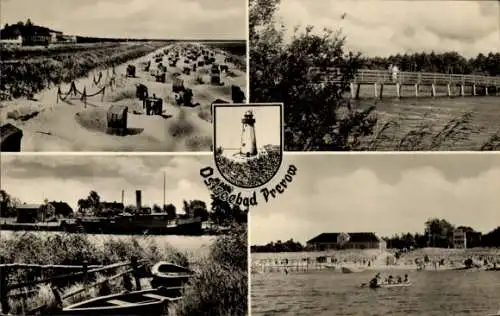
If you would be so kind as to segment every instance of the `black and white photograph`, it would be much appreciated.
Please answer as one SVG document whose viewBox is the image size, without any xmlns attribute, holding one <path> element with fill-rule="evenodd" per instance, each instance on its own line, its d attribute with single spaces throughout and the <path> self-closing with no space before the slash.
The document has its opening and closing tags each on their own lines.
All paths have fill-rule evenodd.
<svg viewBox="0 0 500 316">
<path fill-rule="evenodd" d="M 247 104 L 243 105 L 223 104 L 214 104 L 214 149 L 215 163 L 221 175 L 231 184 L 241 188 L 256 188 L 269 182 L 277 174 L 282 162 L 282 143 L 283 135 L 282 128 L 283 108 L 282 104 Z"/>
<path fill-rule="evenodd" d="M 199 170 L 211 162 L 211 156 L 134 156 L 2 155 L 0 203 L 0 295 L 2 315 L 178 315 L 248 315 L 248 262 L 247 212 L 231 205 L 212 195 L 200 179 Z"/>
<path fill-rule="evenodd" d="M 444 315 L 500 315 L 500 218 L 498 210 L 500 203 L 500 160 L 497 154 L 416 154 L 344 155 L 323 153 L 311 155 L 286 154 L 285 159 L 296 166 L 298 171 L 293 183 L 288 189 L 287 197 L 253 207 L 250 213 L 251 275 L 251 315 L 312 315 L 316 316 L 351 315 L 439 316 Z"/>
<path fill-rule="evenodd" d="M 285 114 L 285 151 L 491 151 L 500 149 L 500 45 L 500 1 L 422 0 L 321 0 L 311 1 L 289 0 L 249 0 L 249 28 L 250 102 L 283 102 Z"/>
<path fill-rule="evenodd" d="M 240 103 L 245 102 L 247 90 L 247 3 L 243 0 L 169 0 L 165 1 L 153 0 L 43 0 L 1 0 L 1 40 L 0 81 L 1 113 L 0 118 L 2 151 L 48 152 L 194 152 L 212 150 L 212 127 L 211 106 L 213 102 Z"/>
</svg>

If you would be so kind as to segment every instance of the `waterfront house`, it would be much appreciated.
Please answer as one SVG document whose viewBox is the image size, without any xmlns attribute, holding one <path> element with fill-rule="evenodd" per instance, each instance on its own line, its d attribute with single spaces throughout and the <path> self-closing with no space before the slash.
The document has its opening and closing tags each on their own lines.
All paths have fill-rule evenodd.
<svg viewBox="0 0 500 316">
<path fill-rule="evenodd" d="M 372 232 L 352 232 L 350 233 L 340 232 L 334 233 L 323 233 L 307 241 L 307 247 L 312 250 L 317 250 L 321 251 L 331 249 L 379 249 L 381 250 L 386 249 L 386 242 L 382 239 Z"/>
<path fill-rule="evenodd" d="M 58 42 L 63 36 L 63 32 L 57 31 L 46 27 L 35 25 L 30 22 L 25 23 L 19 22 L 19 23 L 10 25 L 6 25 L 0 32 L 0 36 L 2 40 L 6 40 L 10 41 L 15 40 L 18 44 L 20 36 L 22 40 L 22 45 L 47 45 Z"/>
<path fill-rule="evenodd" d="M 461 226 L 454 230 L 453 235 L 453 247 L 459 249 L 463 249 L 475 247 L 479 246 L 481 244 L 482 234 L 475 231 L 471 228 Z"/>
<path fill-rule="evenodd" d="M 40 204 L 22 204 L 16 208 L 17 210 L 17 222 L 20 223 L 35 223 L 43 220 L 43 214 L 42 205 Z"/>
</svg>

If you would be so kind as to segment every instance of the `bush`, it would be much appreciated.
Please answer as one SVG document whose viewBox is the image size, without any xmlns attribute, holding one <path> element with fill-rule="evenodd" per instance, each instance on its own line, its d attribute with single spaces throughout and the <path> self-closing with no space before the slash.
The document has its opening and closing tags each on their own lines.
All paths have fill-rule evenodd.
<svg viewBox="0 0 500 316">
<path fill-rule="evenodd" d="M 371 135 L 377 119 L 371 114 L 373 107 L 365 110 L 351 109 L 348 101 L 344 99 L 343 94 L 348 91 L 349 83 L 361 65 L 360 55 L 350 53 L 344 56 L 343 47 L 346 39 L 338 32 L 333 32 L 325 29 L 321 35 L 313 35 L 313 28 L 309 26 L 301 33 L 296 32 L 289 43 L 284 38 L 284 28 L 278 29 L 275 26 L 274 14 L 279 4 L 280 0 L 250 0 L 249 7 L 250 57 L 250 90 L 251 102 L 263 102 L 268 103 L 283 102 L 285 106 L 285 151 L 323 151 L 351 150 L 359 146 L 361 138 Z M 340 69 L 340 73 L 334 74 L 327 80 L 319 73 L 311 73 L 312 68 L 326 69 L 330 67 Z M 349 114 L 340 119 L 338 113 L 339 109 L 345 109 Z"/>
<path fill-rule="evenodd" d="M 273 177 L 279 169 L 282 159 L 282 155 L 279 149 L 276 150 L 268 151 L 267 155 L 263 155 L 243 162 L 234 161 L 222 155 L 223 154 L 218 152 L 215 156 L 215 162 L 221 173 L 230 183 L 245 188 L 252 188 L 257 187 L 266 183 Z"/>
<path fill-rule="evenodd" d="M 211 252 L 208 258 L 202 263 L 200 271 L 196 275 L 185 287 L 183 300 L 169 308 L 169 314 L 180 316 L 189 315 L 212 315 L 233 316 L 246 315 L 248 308 L 248 274 L 247 225 L 238 225 L 233 227 L 228 235 L 223 236 L 219 236 L 211 248 Z"/>
</svg>

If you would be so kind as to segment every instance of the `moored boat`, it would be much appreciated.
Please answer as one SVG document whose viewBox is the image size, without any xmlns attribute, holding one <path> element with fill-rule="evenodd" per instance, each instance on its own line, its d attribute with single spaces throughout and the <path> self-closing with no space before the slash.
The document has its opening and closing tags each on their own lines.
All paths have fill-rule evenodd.
<svg viewBox="0 0 500 316">
<path fill-rule="evenodd" d="M 351 268 L 345 267 L 341 267 L 341 272 L 344 273 L 351 273 L 362 272 L 362 270 L 361 269 Z"/>
<path fill-rule="evenodd" d="M 173 263 L 162 261 L 154 265 L 151 269 L 151 273 L 153 277 L 151 284 L 154 287 L 164 286 L 165 287 L 176 287 L 183 286 L 195 273 L 190 269 Z"/>
<path fill-rule="evenodd" d="M 167 310 L 169 303 L 177 301 L 182 298 L 182 287 L 177 287 L 169 288 L 159 287 L 161 288 L 146 290 L 120 293 L 99 297 L 68 306 L 60 311 L 51 312 L 51 315 L 81 316 L 90 315 L 162 315 Z"/>
</svg>

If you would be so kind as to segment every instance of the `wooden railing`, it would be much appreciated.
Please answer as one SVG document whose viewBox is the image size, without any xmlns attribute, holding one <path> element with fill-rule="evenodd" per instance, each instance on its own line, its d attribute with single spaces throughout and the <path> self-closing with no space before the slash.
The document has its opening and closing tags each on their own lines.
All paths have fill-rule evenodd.
<svg viewBox="0 0 500 316">
<path fill-rule="evenodd" d="M 77 294 L 87 291 L 89 289 L 102 285 L 123 276 L 125 285 L 130 284 L 128 290 L 132 290 L 132 284 L 129 277 L 130 273 L 134 277 L 136 290 L 141 290 L 141 285 L 140 280 L 141 278 L 139 269 L 143 267 L 145 260 L 138 260 L 137 257 L 132 257 L 130 261 L 116 263 L 105 266 L 96 266 L 98 265 L 89 266 L 84 262 L 82 266 L 60 265 L 47 265 L 25 264 L 0 264 L 0 294 L 1 310 L 3 314 L 8 314 L 10 310 L 9 302 L 9 298 L 16 297 L 22 297 L 27 298 L 29 295 L 38 293 L 40 289 L 32 287 L 39 284 L 50 284 L 57 306 L 62 307 L 62 301 Z M 73 270 L 69 273 L 31 281 L 22 282 L 14 284 L 9 284 L 9 273 L 16 269 L 35 269 L 39 271 L 50 270 Z M 64 280 L 69 281 L 77 279 L 78 278 L 83 279 L 83 286 L 61 296 L 59 289 L 53 283 Z M 89 283 L 89 275 L 111 270 L 115 270 L 123 267 L 129 267 L 129 269 L 113 275 L 102 280 L 93 283 Z M 46 308 L 48 305 L 42 305 L 26 312 L 25 315 L 32 315 Z M 26 289 L 19 293 L 11 294 L 10 291 L 24 289 Z"/>
<path fill-rule="evenodd" d="M 353 78 L 353 83 L 360 84 L 397 84 L 412 85 L 416 84 L 429 85 L 433 84 L 440 85 L 453 84 L 491 86 L 500 87 L 500 76 L 465 75 L 457 74 L 430 73 L 424 72 L 408 72 L 402 71 L 395 74 L 392 73 L 387 70 L 378 70 L 360 69 Z M 341 70 L 337 68 L 330 68 L 326 70 L 320 70 L 315 68 L 311 68 L 310 73 L 320 74 L 323 80 L 336 82 L 341 80 L 340 79 Z"/>
</svg>

